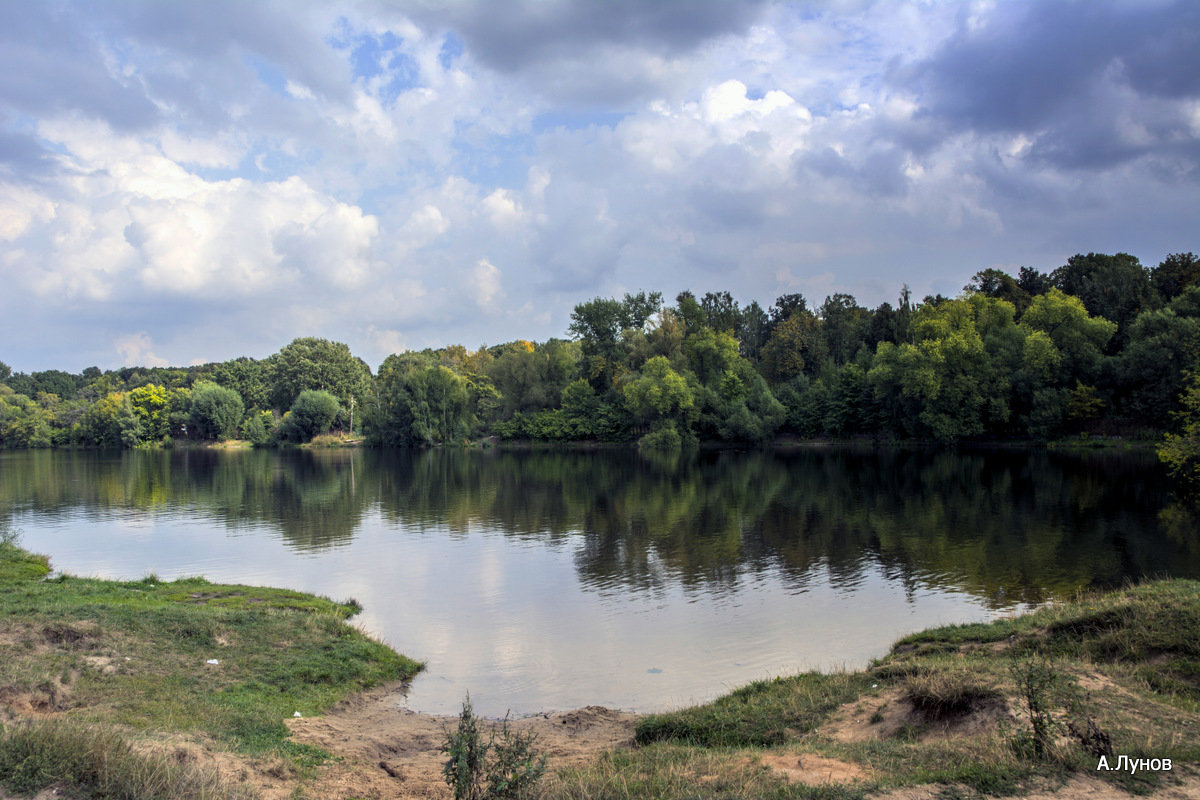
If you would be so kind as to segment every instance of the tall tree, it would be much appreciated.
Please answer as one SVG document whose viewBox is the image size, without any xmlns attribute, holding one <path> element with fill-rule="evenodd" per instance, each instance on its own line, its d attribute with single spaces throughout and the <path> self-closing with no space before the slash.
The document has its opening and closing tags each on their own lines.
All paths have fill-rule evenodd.
<svg viewBox="0 0 1200 800">
<path fill-rule="evenodd" d="M 753 363 L 759 363 L 762 347 L 766 344 L 770 329 L 769 318 L 757 301 L 753 301 L 744 307 L 739 317 L 735 335 L 738 340 L 742 355 Z"/>
<path fill-rule="evenodd" d="M 1112 255 L 1091 253 L 1069 257 L 1067 264 L 1055 270 L 1051 275 L 1054 286 L 1066 294 L 1080 298 L 1089 314 L 1107 319 L 1118 325 L 1112 342 L 1112 350 L 1120 349 L 1126 341 L 1128 328 L 1139 313 L 1158 307 L 1158 297 L 1150 279 L 1150 273 L 1134 256 L 1124 253 Z"/>
<path fill-rule="evenodd" d="M 228 440 L 236 435 L 244 414 L 244 405 L 240 396 L 236 391 L 211 382 L 199 382 L 192 387 L 190 420 L 193 432 L 200 437 L 205 439 Z"/>
<path fill-rule="evenodd" d="M 700 304 L 705 316 L 705 322 L 706 326 L 716 331 L 722 331 L 732 334 L 736 332 L 740 319 L 738 303 L 727 290 L 720 292 L 708 292 L 701 299 Z"/>
<path fill-rule="evenodd" d="M 346 344 L 310 337 L 296 339 L 266 360 L 265 376 L 269 389 L 268 396 L 272 407 L 281 412 L 289 408 L 301 392 L 307 389 L 327 391 L 334 395 L 342 405 L 348 405 L 352 396 L 363 397 L 369 389 L 371 380 L 370 369 L 362 360 L 354 356 Z"/>
<path fill-rule="evenodd" d="M 1169 302 L 1183 293 L 1188 287 L 1200 284 L 1200 258 L 1191 252 L 1168 255 L 1151 274 L 1151 281 L 1164 302 Z"/>
<path fill-rule="evenodd" d="M 828 354 L 836 366 L 842 367 L 851 360 L 865 339 L 867 316 L 867 310 L 859 306 L 855 298 L 851 295 L 839 293 L 826 298 L 819 311 Z"/>
</svg>

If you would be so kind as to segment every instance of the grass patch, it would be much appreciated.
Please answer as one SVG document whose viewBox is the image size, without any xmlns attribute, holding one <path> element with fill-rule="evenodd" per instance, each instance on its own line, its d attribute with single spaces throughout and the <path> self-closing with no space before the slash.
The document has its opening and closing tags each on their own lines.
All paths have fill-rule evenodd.
<svg viewBox="0 0 1200 800">
<path fill-rule="evenodd" d="M 751 683 L 709 704 L 663 714 L 650 715 L 638 721 L 634 740 L 641 744 L 657 741 L 671 740 L 708 747 L 757 746 L 775 745 L 811 731 L 834 709 L 856 696 L 865 688 L 866 676 L 860 674 L 838 673 L 832 674 L 807 673 L 796 676 Z"/>
<path fill-rule="evenodd" d="M 957 669 L 934 670 L 907 678 L 904 687 L 904 698 L 927 720 L 943 720 L 968 714 L 1001 697 L 1001 693 L 997 688 L 982 681 L 977 674 Z"/>
<path fill-rule="evenodd" d="M 346 623 L 360 606 L 287 590 L 216 584 L 195 577 L 165 583 L 154 576 L 127 582 L 61 576 L 41 581 L 27 553 L 11 545 L 0 548 L 0 575 L 14 575 L 0 582 L 0 634 L 9 644 L 0 666 L 0 699 L 17 708 L 63 711 L 87 723 L 117 723 L 136 730 L 204 733 L 242 752 L 279 754 L 300 765 L 321 760 L 320 751 L 290 743 L 284 721 L 298 711 L 307 716 L 317 714 L 353 692 L 386 682 L 411 678 L 422 667 Z"/>
<path fill-rule="evenodd" d="M 80 724 L 69 720 L 39 720 L 0 726 L 0 783 L 9 791 L 20 794 L 32 794 L 51 786 L 62 787 L 89 797 L 119 800 L 241 800 L 254 795 L 223 780 L 215 769 L 207 769 L 168 755 L 142 752 L 134 748 L 130 741 L 109 727 Z"/>
</svg>

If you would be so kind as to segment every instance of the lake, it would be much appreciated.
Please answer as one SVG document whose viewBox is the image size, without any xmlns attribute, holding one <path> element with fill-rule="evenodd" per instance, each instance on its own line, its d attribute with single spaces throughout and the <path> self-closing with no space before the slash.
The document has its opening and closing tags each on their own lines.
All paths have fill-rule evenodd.
<svg viewBox="0 0 1200 800">
<path fill-rule="evenodd" d="M 406 655 L 427 662 L 405 701 L 414 710 L 454 714 L 468 690 L 479 713 L 496 716 L 597 704 L 648 712 L 704 701 L 746 682 L 811 668 L 860 668 L 905 633 L 938 624 L 992 619 L 1091 587 L 1111 587 L 1141 576 L 1200 577 L 1200 533 L 1170 495 L 1152 451 L 958 451 L 815 447 L 773 452 L 715 452 L 648 458 L 630 450 L 513 452 L 496 450 L 84 451 L 0 452 L 0 520 L 22 530 L 21 545 L 50 556 L 55 569 L 81 575 L 134 580 L 152 572 L 165 579 L 201 574 L 213 581 L 283 586 L 363 603 L 359 624 Z"/>
</svg>

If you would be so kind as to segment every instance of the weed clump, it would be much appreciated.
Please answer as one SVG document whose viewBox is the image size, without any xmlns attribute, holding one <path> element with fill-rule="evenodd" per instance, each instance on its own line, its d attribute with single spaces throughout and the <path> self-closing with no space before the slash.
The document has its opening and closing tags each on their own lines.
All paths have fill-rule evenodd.
<svg viewBox="0 0 1200 800">
<path fill-rule="evenodd" d="M 483 741 L 478 717 L 474 715 L 469 696 L 464 701 L 456 730 L 447 734 L 443 750 L 449 756 L 443 767 L 444 779 L 453 791 L 455 800 L 523 800 L 532 796 L 535 788 L 545 771 L 546 757 L 535 750 L 536 735 L 515 733 L 505 717 L 498 737 L 493 733 L 487 742 Z"/>
</svg>

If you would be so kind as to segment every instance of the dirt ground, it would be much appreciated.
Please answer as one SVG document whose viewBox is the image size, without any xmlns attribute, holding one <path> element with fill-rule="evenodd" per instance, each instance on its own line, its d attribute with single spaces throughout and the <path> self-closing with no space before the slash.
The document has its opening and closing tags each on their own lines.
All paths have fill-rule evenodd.
<svg viewBox="0 0 1200 800">
<path fill-rule="evenodd" d="M 309 792 L 312 797 L 333 798 L 365 797 L 394 798 L 449 798 L 451 794 L 440 771 L 445 757 L 440 749 L 448 731 L 455 728 L 458 718 L 417 713 L 401 708 L 402 697 L 396 690 L 378 689 L 345 702 L 322 717 L 289 720 L 294 740 L 324 748 L 343 759 L 321 769 Z M 578 710 L 533 716 L 509 721 L 515 731 L 537 734 L 537 749 L 548 756 L 549 768 L 587 762 L 605 751 L 631 745 L 636 715 L 592 705 Z M 277 795 L 273 786 L 260 786 L 265 798 L 287 797 L 291 787 L 284 783 L 277 788 L 283 792 Z"/>
</svg>

